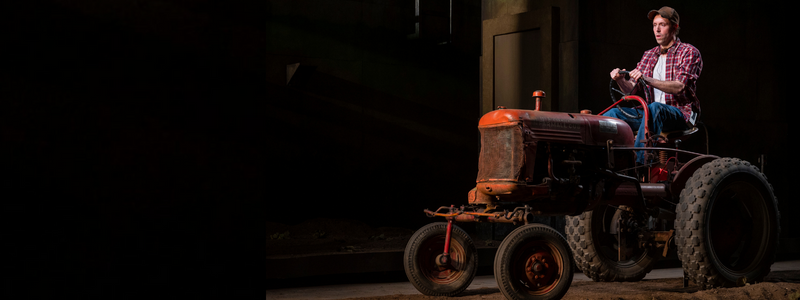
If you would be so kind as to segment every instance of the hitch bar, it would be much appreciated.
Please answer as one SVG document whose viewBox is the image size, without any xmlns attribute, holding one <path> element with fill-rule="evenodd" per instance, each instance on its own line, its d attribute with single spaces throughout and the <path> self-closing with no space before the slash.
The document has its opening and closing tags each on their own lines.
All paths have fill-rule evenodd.
<svg viewBox="0 0 800 300">
<path fill-rule="evenodd" d="M 485 213 L 473 211 L 467 211 L 463 205 L 458 209 L 454 209 L 453 206 L 448 207 L 444 206 L 441 207 L 435 211 L 433 211 L 426 209 L 423 211 L 430 217 L 445 217 L 448 221 L 463 222 L 480 222 L 503 223 L 529 223 L 529 216 L 532 217 L 529 205 L 516 208 L 509 212 L 506 210 L 502 212 L 489 213 Z M 443 210 L 447 210 L 447 212 L 442 212 Z"/>
</svg>

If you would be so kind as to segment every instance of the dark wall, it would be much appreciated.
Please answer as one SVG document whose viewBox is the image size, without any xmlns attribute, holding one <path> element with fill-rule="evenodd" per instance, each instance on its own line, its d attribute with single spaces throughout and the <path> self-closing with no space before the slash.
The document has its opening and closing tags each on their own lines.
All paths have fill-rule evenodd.
<svg viewBox="0 0 800 300">
<path fill-rule="evenodd" d="M 8 299 L 69 297 L 111 299 L 168 296 L 226 298 L 244 293 L 263 272 L 263 265 L 252 262 L 263 258 L 263 222 L 266 141 L 264 126 L 264 32 L 263 4 L 162 1 L 65 2 L 19 1 L 4 5 L 4 57 L 0 111 L 0 135 L 4 265 L 2 294 Z"/>
<path fill-rule="evenodd" d="M 270 3 L 268 12 L 267 69 L 267 131 L 270 150 L 275 151 L 269 172 L 272 179 L 268 184 L 268 201 L 289 214 L 271 216 L 269 221 L 293 224 L 315 217 L 354 218 L 376 226 L 416 227 L 431 221 L 421 212 L 424 208 L 463 203 L 468 191 L 474 186 L 479 142 L 476 124 L 478 118 L 480 34 L 480 1 L 453 1 L 452 32 L 449 22 L 449 1 L 420 1 L 418 18 L 414 1 L 321 1 L 277 1 Z M 300 67 L 288 83 L 287 66 L 298 63 Z"/>
</svg>

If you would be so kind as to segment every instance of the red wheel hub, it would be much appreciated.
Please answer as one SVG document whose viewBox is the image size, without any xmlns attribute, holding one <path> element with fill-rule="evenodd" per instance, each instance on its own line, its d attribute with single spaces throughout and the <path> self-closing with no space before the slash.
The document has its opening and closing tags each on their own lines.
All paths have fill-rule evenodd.
<svg viewBox="0 0 800 300">
<path fill-rule="evenodd" d="M 460 277 L 466 267 L 466 251 L 461 244 L 456 241 L 452 241 L 450 245 L 450 253 L 446 256 L 442 254 L 445 243 L 445 236 L 438 236 L 426 241 L 422 244 L 419 257 L 417 258 L 423 275 L 429 280 L 438 284 L 445 284 L 452 283 Z"/>
<path fill-rule="evenodd" d="M 557 274 L 558 268 L 554 258 L 549 252 L 544 251 L 540 251 L 533 254 L 527 259 L 525 267 L 525 273 L 529 283 L 536 287 L 546 286 L 553 282 L 554 277 L 553 275 Z"/>
<path fill-rule="evenodd" d="M 560 258 L 561 253 L 557 249 L 557 248 L 546 241 L 534 241 L 522 247 L 516 251 L 517 255 L 513 260 L 517 266 L 513 276 L 515 281 L 522 283 L 528 294 L 535 295 L 542 295 L 546 294 L 552 290 L 559 284 L 561 276 L 566 271 L 562 268 L 563 263 Z"/>
</svg>

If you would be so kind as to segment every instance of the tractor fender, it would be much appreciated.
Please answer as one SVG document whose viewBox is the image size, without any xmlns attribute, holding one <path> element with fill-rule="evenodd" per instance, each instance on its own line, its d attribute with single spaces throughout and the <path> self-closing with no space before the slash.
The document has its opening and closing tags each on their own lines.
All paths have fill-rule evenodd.
<svg viewBox="0 0 800 300">
<path fill-rule="evenodd" d="M 671 195 L 679 195 L 685 186 L 687 181 L 694 173 L 694 172 L 705 164 L 720 157 L 713 155 L 702 155 L 696 157 L 692 159 L 682 166 L 682 168 L 678 171 L 669 187 Z"/>
</svg>

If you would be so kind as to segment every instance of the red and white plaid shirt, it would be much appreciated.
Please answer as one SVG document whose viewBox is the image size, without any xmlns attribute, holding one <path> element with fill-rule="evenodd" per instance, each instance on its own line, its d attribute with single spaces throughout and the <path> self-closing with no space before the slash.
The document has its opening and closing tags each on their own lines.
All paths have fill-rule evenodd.
<svg viewBox="0 0 800 300">
<path fill-rule="evenodd" d="M 665 64 L 665 81 L 678 81 L 684 84 L 686 87 L 683 92 L 676 94 L 665 93 L 665 98 L 666 104 L 679 108 L 683 112 L 685 120 L 689 121 L 693 111 L 698 112 L 700 108 L 698 99 L 695 97 L 696 91 L 696 82 L 703 68 L 703 63 L 701 55 L 698 49 L 691 45 L 686 43 L 682 43 L 677 37 L 675 43 L 668 49 Z M 660 45 L 645 52 L 642 58 L 636 67 L 644 76 L 652 78 L 657 63 L 660 55 Z M 652 104 L 653 87 L 648 85 L 647 98 L 647 102 Z"/>
</svg>

